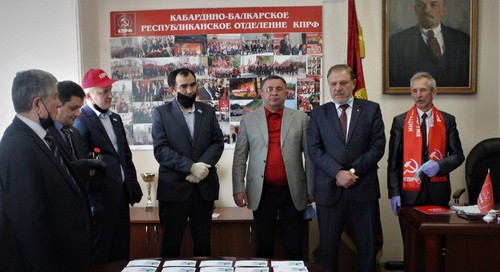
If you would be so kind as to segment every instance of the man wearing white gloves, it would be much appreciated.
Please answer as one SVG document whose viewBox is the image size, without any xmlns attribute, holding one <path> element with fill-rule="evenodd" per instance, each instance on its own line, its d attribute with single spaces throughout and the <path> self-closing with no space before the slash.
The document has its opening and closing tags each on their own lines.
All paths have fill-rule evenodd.
<svg viewBox="0 0 500 272">
<path fill-rule="evenodd" d="M 433 104 L 433 99 L 437 93 L 436 80 L 427 72 L 418 72 L 411 79 L 411 95 L 415 104 L 409 111 L 394 117 L 390 135 L 388 166 L 388 190 L 392 209 L 395 215 L 398 216 L 398 209 L 401 205 L 410 206 L 434 205 L 447 206 L 450 199 L 451 191 L 449 173 L 461 165 L 464 160 L 463 152 L 454 116 L 439 110 Z M 403 219 L 399 218 L 406 253 L 407 224 Z"/>
<path fill-rule="evenodd" d="M 214 201 L 218 199 L 219 183 L 215 165 L 221 157 L 224 147 L 223 136 L 213 108 L 206 104 L 199 102 L 195 102 L 197 87 L 195 75 L 190 69 L 181 68 L 170 73 L 168 77 L 168 84 L 174 91 L 175 99 L 155 109 L 153 115 L 152 133 L 155 157 L 159 164 L 159 178 L 157 196 L 159 203 L 159 215 L 162 228 L 161 257 L 179 257 L 182 239 L 188 217 L 190 221 L 190 228 L 194 246 L 194 256 L 211 256 L 210 235 L 211 217 Z"/>
</svg>

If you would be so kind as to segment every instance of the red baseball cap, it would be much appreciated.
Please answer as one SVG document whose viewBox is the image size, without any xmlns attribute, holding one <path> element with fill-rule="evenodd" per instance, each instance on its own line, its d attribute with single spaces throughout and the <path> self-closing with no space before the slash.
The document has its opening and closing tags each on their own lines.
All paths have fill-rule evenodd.
<svg viewBox="0 0 500 272">
<path fill-rule="evenodd" d="M 82 88 L 86 89 L 87 88 L 96 87 L 105 88 L 113 84 L 113 83 L 117 81 L 117 80 L 109 78 L 105 71 L 101 69 L 89 69 L 85 74 L 82 81 Z"/>
</svg>

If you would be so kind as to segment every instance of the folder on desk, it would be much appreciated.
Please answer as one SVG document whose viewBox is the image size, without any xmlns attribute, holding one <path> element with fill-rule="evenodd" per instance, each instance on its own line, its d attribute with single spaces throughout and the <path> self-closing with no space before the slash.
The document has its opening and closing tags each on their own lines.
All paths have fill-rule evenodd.
<svg viewBox="0 0 500 272">
<path fill-rule="evenodd" d="M 451 206 L 451 209 L 457 212 L 457 215 L 461 218 L 468 220 L 477 220 L 482 218 L 483 216 L 480 211 L 478 207 L 478 205 L 471 205 L 469 206 Z"/>
</svg>

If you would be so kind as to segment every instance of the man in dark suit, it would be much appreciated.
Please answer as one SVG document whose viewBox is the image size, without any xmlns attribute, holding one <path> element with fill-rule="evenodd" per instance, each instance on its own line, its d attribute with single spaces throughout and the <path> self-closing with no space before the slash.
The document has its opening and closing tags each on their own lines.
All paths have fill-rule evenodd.
<svg viewBox="0 0 500 272">
<path fill-rule="evenodd" d="M 358 271 L 375 271 L 375 224 L 377 216 L 377 209 L 380 192 L 377 171 L 377 163 L 383 156 L 385 145 L 384 125 L 379 104 L 370 101 L 353 98 L 353 92 L 356 82 L 354 73 L 348 65 L 334 65 L 328 72 L 327 77 L 333 102 L 315 108 L 311 113 L 311 118 L 308 130 L 309 155 L 316 167 L 315 182 L 315 196 L 318 212 L 318 219 L 320 238 L 319 263 L 334 271 L 338 271 L 338 259 L 339 247 L 345 219 L 346 211 L 349 210 L 356 243 Z"/>
<path fill-rule="evenodd" d="M 95 229 L 95 238 L 93 242 L 91 265 L 96 265 L 111 261 L 129 259 L 130 245 L 130 225 L 129 206 L 140 201 L 142 194 L 137 178 L 135 167 L 132 160 L 132 154 L 127 141 L 125 132 L 121 118 L 118 114 L 109 111 L 112 103 L 112 83 L 117 80 L 110 79 L 102 69 L 91 69 L 84 75 L 82 86 L 86 91 L 87 104 L 81 110 L 81 114 L 76 120 L 74 125 L 79 131 L 83 140 L 85 153 L 91 153 L 96 147 L 100 149 L 103 159 L 107 165 L 106 178 L 106 189 L 102 192 L 89 195 L 93 215 L 96 220 Z"/>
<path fill-rule="evenodd" d="M 58 110 L 57 121 L 56 119 L 54 130 L 54 139 L 58 145 L 62 153 L 63 158 L 72 165 L 87 193 L 95 193 L 104 189 L 105 185 L 105 178 L 106 164 L 101 160 L 89 158 L 85 152 L 83 144 L 83 140 L 78 130 L 73 125 L 77 117 L 80 116 L 80 110 L 84 102 L 85 94 L 81 86 L 70 80 L 66 81 L 58 82 L 57 86 L 59 99 L 62 105 Z M 93 170 L 93 174 L 90 176 L 90 170 Z"/>
<path fill-rule="evenodd" d="M 433 99 L 437 92 L 436 82 L 432 76 L 427 73 L 421 72 L 414 75 L 411 79 L 411 95 L 415 103 L 414 107 L 401 115 L 396 116 L 393 120 L 389 145 L 388 172 L 387 184 L 393 212 L 398 217 L 398 208 L 402 205 L 410 206 L 431 205 L 447 206 L 450 199 L 451 189 L 449 177 L 449 173 L 461 165 L 464 159 L 461 143 L 454 116 L 436 109 L 433 104 Z M 407 227 L 406 223 L 400 216 L 399 220 L 404 244 L 406 246 Z"/>
<path fill-rule="evenodd" d="M 224 145 L 222 132 L 218 123 L 214 109 L 205 103 L 195 102 L 197 87 L 195 74 L 189 69 L 181 68 L 170 73 L 168 77 L 168 84 L 174 91 L 177 98 L 167 104 L 157 107 L 153 114 L 153 122 L 152 133 L 155 157 L 159 164 L 159 179 L 157 193 L 157 198 L 159 202 L 159 214 L 162 227 L 161 257 L 179 257 L 182 239 L 188 217 L 194 245 L 194 256 L 211 256 L 210 233 L 211 218 L 214 201 L 218 199 L 219 185 L 216 165 L 222 154 Z"/>
<path fill-rule="evenodd" d="M 71 175 L 71 167 L 62 161 L 60 152 L 53 144 L 53 135 L 47 132 L 54 124 L 61 103 L 58 98 L 56 85 L 57 81 L 53 75 L 39 70 L 28 70 L 17 73 L 12 86 L 12 99 L 17 114 L 12 123 L 5 132 L 0 143 L 0 271 L 86 271 L 91 249 L 90 227 L 85 192 L 80 189 L 77 182 Z"/>
<path fill-rule="evenodd" d="M 445 26 L 441 23 L 441 19 L 446 13 L 446 4 L 445 0 L 415 0 L 415 4 L 414 9 L 419 21 L 417 25 L 392 35 L 389 41 L 389 87 L 408 87 L 413 74 L 420 71 L 427 71 L 435 78 L 438 85 L 444 87 L 465 87 L 469 86 L 470 39 L 469 35 L 459 30 Z"/>
<path fill-rule="evenodd" d="M 280 46 L 279 53 L 283 55 L 290 55 L 291 53 L 291 44 L 289 34 L 285 34 L 283 39 L 280 42 Z"/>
<path fill-rule="evenodd" d="M 207 82 L 206 81 L 200 91 L 200 96 L 201 100 L 212 100 L 214 99 L 214 95 L 212 91 L 209 88 L 209 83 Z"/>
</svg>

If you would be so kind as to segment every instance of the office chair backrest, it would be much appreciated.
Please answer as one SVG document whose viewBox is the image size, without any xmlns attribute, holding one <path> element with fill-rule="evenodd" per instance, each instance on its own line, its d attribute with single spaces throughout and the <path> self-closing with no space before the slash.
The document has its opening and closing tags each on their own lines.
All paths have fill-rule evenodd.
<svg viewBox="0 0 500 272">
<path fill-rule="evenodd" d="M 492 182 L 495 203 L 500 203 L 500 138 L 491 138 L 482 141 L 479 143 L 472 149 L 467 157 L 465 166 L 466 170 L 466 179 L 470 204 L 477 204 L 477 200 L 478 196 L 487 174 L 488 168 L 490 169 L 490 175 Z"/>
</svg>

